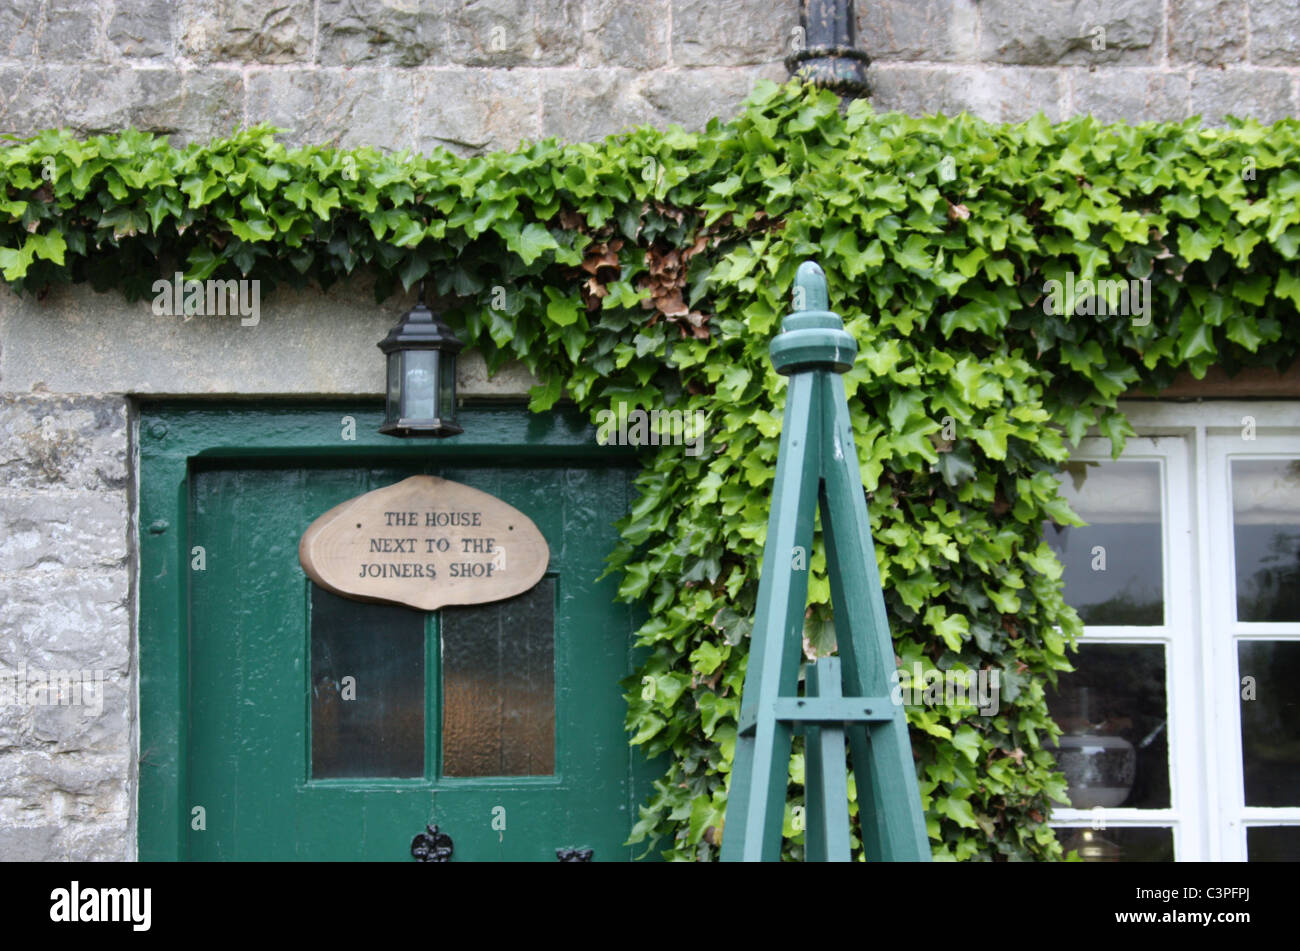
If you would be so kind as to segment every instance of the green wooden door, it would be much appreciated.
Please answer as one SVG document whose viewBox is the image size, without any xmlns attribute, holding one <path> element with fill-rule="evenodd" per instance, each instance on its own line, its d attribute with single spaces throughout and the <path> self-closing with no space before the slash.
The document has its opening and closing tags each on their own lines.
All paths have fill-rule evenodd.
<svg viewBox="0 0 1300 951">
<path fill-rule="evenodd" d="M 620 681 L 632 671 L 630 611 L 615 601 L 616 579 L 596 580 L 617 538 L 612 522 L 628 509 L 630 469 L 561 452 L 525 458 L 458 458 L 377 460 L 365 445 L 330 459 L 190 457 L 185 482 L 188 636 L 177 652 L 184 682 L 175 686 L 186 722 L 177 734 L 176 813 L 158 816 L 164 824 L 182 820 L 176 857 L 206 860 L 411 860 L 411 838 L 434 823 L 454 841 L 453 861 L 555 861 L 558 848 L 593 849 L 595 861 L 627 860 L 633 853 L 625 844 L 644 790 L 623 727 L 625 708 Z M 340 599 L 311 583 L 298 564 L 297 539 L 316 517 L 344 500 L 423 472 L 464 483 L 499 497 L 531 518 L 547 540 L 552 556 L 544 579 L 530 591 L 500 603 L 427 612 Z M 173 685 L 158 682 L 166 666 L 160 634 L 142 612 L 142 742 Z M 141 798 L 142 858 L 152 840 L 167 844 L 167 834 L 145 830 L 168 790 L 160 789 L 144 747 Z"/>
</svg>

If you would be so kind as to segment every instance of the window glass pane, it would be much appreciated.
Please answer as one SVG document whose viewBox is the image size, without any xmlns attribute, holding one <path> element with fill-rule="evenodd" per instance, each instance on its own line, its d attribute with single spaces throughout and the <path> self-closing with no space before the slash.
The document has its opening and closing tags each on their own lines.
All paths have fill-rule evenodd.
<svg viewBox="0 0 1300 951">
<path fill-rule="evenodd" d="M 1300 806 L 1300 701 L 1295 686 L 1300 675 L 1300 642 L 1270 641 L 1239 641 L 1240 699 L 1244 789 L 1246 806 Z"/>
<path fill-rule="evenodd" d="M 420 777 L 424 776 L 425 722 L 425 614 L 400 606 L 365 603 L 343 598 L 313 584 L 311 599 L 311 734 L 313 778 L 362 777 Z"/>
<path fill-rule="evenodd" d="M 1044 536 L 1064 566 L 1065 598 L 1087 625 L 1158 625 L 1164 622 L 1161 470 L 1158 463 L 1151 461 L 1091 463 L 1070 463 L 1060 475 L 1063 497 L 1075 512 L 1089 524 L 1083 527 L 1046 524 Z"/>
<path fill-rule="evenodd" d="M 1075 851 L 1084 862 L 1174 862 L 1173 832 L 1170 828 L 1111 827 L 1102 830 L 1061 828 L 1056 831 L 1065 853 Z"/>
<path fill-rule="evenodd" d="M 1300 460 L 1235 459 L 1231 463 L 1238 619 L 1245 622 L 1300 621 Z"/>
<path fill-rule="evenodd" d="M 545 578 L 524 594 L 500 602 L 443 609 L 441 613 L 443 672 L 443 702 L 442 773 L 447 776 L 551 775 L 554 771 L 554 579 Z"/>
<path fill-rule="evenodd" d="M 1074 808 L 1114 807 L 1165 808 L 1170 807 L 1164 648 L 1159 645 L 1081 644 L 1078 654 L 1071 659 L 1077 671 L 1059 674 L 1058 690 L 1046 692 L 1050 714 L 1063 732 L 1054 751 L 1060 771 L 1066 776 L 1069 797 Z"/>
<path fill-rule="evenodd" d="M 1300 862 L 1300 826 L 1252 826 L 1247 828 L 1247 845 L 1248 861 L 1275 861 Z"/>
</svg>

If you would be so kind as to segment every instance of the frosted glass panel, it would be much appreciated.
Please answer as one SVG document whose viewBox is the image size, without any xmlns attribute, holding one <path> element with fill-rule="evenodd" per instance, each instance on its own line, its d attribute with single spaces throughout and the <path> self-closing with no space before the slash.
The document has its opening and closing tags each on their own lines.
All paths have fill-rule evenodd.
<svg viewBox="0 0 1300 951">
<path fill-rule="evenodd" d="M 443 671 L 443 701 L 442 774 L 448 776 L 553 775 L 555 722 L 554 683 L 554 579 L 545 578 L 531 590 L 514 598 L 489 604 L 442 609 L 441 616 Z"/>
<path fill-rule="evenodd" d="M 438 352 L 431 350 L 411 350 L 403 352 L 404 368 L 404 382 L 406 389 L 404 412 L 406 418 L 425 420 L 435 417 L 435 399 L 438 389 Z"/>
<path fill-rule="evenodd" d="M 377 777 L 411 778 L 424 776 L 425 696 L 425 614 L 398 606 L 365 603 L 344 599 L 313 584 L 311 607 L 311 676 L 312 778 Z"/>
</svg>

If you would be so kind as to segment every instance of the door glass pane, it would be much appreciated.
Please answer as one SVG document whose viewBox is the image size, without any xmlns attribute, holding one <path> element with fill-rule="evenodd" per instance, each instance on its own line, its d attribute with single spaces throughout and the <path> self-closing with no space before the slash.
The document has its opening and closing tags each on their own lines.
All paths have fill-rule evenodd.
<svg viewBox="0 0 1300 951">
<path fill-rule="evenodd" d="M 1246 641 L 1238 641 L 1238 656 L 1241 679 L 1240 694 L 1244 791 L 1246 806 L 1300 806 L 1300 701 L 1295 686 L 1300 675 L 1300 641 Z"/>
<path fill-rule="evenodd" d="M 448 776 L 552 775 L 554 771 L 555 715 L 554 690 L 554 579 L 546 577 L 524 594 L 495 603 L 442 609 L 441 616 L 443 695 L 442 774 Z"/>
<path fill-rule="evenodd" d="M 343 598 L 312 584 L 311 607 L 311 735 L 313 778 L 364 777 L 420 777 L 424 776 L 425 722 L 425 614 L 402 606 L 365 603 Z"/>
<path fill-rule="evenodd" d="M 1061 474 L 1062 497 L 1088 525 L 1083 527 L 1046 524 L 1044 536 L 1064 566 L 1065 600 L 1078 612 L 1085 625 L 1157 625 L 1164 624 L 1161 468 L 1155 461 L 1069 463 Z"/>
<path fill-rule="evenodd" d="M 1173 832 L 1171 828 L 1111 827 L 1098 830 L 1066 828 L 1056 830 L 1064 852 L 1075 851 L 1084 862 L 1174 862 Z"/>
<path fill-rule="evenodd" d="M 1059 768 L 1066 778 L 1071 806 L 1080 809 L 1099 807 L 1166 808 L 1170 806 L 1164 648 L 1159 645 L 1081 644 L 1078 654 L 1071 659 L 1077 671 L 1059 674 L 1058 689 L 1046 692 L 1050 714 L 1063 731 L 1054 752 Z"/>
<path fill-rule="evenodd" d="M 1247 853 L 1248 861 L 1275 861 L 1300 862 L 1300 826 L 1252 826 L 1247 828 Z"/>
<path fill-rule="evenodd" d="M 1233 525 L 1236 572 L 1237 616 L 1242 622 L 1300 621 L 1300 460 L 1233 459 L 1231 466 L 1234 521 Z"/>
</svg>

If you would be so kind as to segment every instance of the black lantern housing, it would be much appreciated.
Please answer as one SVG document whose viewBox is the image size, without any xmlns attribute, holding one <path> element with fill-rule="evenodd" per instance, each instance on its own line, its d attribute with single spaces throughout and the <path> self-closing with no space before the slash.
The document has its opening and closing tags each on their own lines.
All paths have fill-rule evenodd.
<svg viewBox="0 0 1300 951">
<path fill-rule="evenodd" d="M 387 396 L 385 420 L 379 431 L 384 434 L 402 437 L 417 436 L 445 437 L 463 433 L 456 421 L 455 363 L 457 353 L 465 346 L 438 316 L 424 305 L 422 284 L 419 301 L 378 345 L 387 358 Z"/>
</svg>

